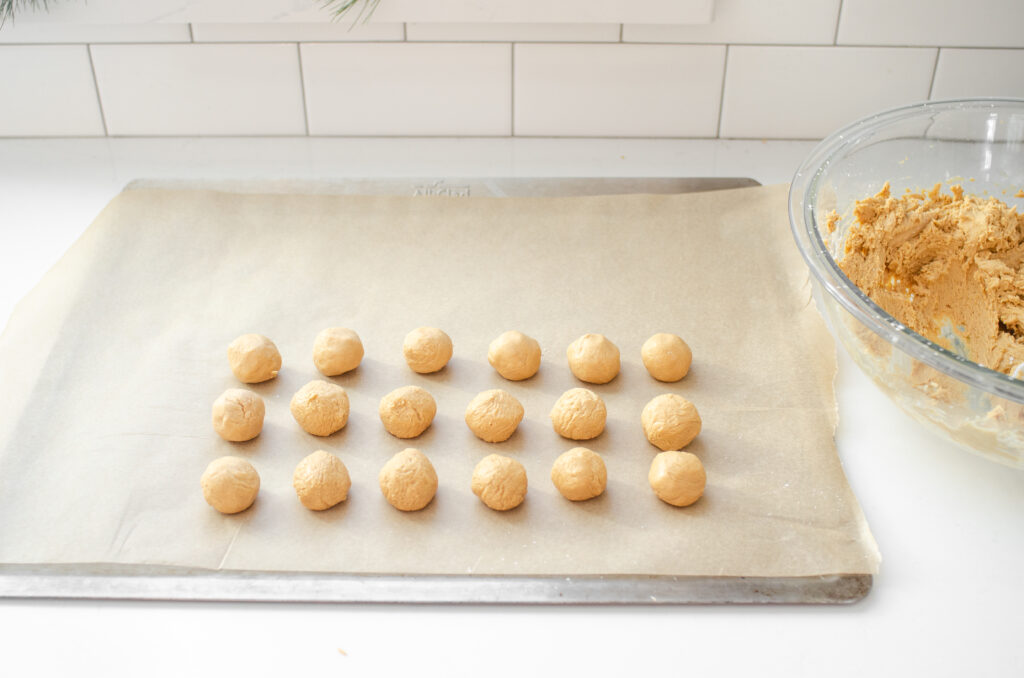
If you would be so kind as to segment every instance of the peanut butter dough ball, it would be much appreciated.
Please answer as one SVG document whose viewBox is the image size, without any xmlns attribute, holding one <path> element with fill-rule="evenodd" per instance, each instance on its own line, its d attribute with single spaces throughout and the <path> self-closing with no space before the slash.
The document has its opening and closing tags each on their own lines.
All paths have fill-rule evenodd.
<svg viewBox="0 0 1024 678">
<path fill-rule="evenodd" d="M 474 434 L 484 441 L 493 443 L 505 441 L 513 434 L 524 416 L 525 410 L 518 400 L 509 393 L 500 389 L 491 389 L 479 393 L 468 405 L 465 414 L 465 421 Z"/>
<path fill-rule="evenodd" d="M 379 405 L 379 416 L 386 430 L 394 436 L 404 439 L 417 437 L 431 425 L 437 409 L 435 400 L 428 391 L 416 386 L 404 386 L 389 393 L 382 398 Z"/>
<path fill-rule="evenodd" d="M 550 416 L 555 432 L 566 438 L 574 440 L 587 440 L 597 437 L 604 431 L 607 414 L 606 406 L 601 398 L 592 391 L 582 388 L 572 388 L 561 395 L 552 408 Z"/>
<path fill-rule="evenodd" d="M 551 479 L 554 485 L 565 498 L 574 501 L 583 501 L 599 496 L 605 491 L 607 480 L 607 470 L 601 456 L 591 450 L 581 447 L 576 447 L 564 453 L 557 458 L 552 468 Z"/>
<path fill-rule="evenodd" d="M 490 343 L 488 351 L 488 361 L 503 378 L 514 381 L 525 380 L 535 375 L 541 364 L 541 349 L 539 343 L 534 339 L 518 331 L 506 331 Z"/>
<path fill-rule="evenodd" d="M 278 374 L 282 364 L 281 356 L 275 344 L 267 337 L 257 334 L 246 334 L 238 337 L 229 345 L 227 353 L 231 369 L 236 378 L 245 383 L 260 383 L 275 378 Z"/>
<path fill-rule="evenodd" d="M 571 370 L 576 377 L 583 381 L 596 384 L 603 384 L 611 381 L 618 375 L 620 368 L 620 353 L 618 348 L 603 335 L 589 333 L 583 335 L 569 345 L 567 352 L 568 361 Z"/>
<path fill-rule="evenodd" d="M 440 329 L 428 327 L 420 327 L 409 333 L 405 338 L 403 346 L 403 352 L 406 362 L 413 371 L 424 374 L 436 372 L 444 368 L 453 355 L 453 346 L 450 337 Z"/>
<path fill-rule="evenodd" d="M 506 511 L 519 506 L 523 501 L 527 492 L 527 476 L 524 466 L 518 461 L 501 455 L 491 454 L 481 460 L 474 469 L 471 486 L 473 493 L 478 496 L 485 505 L 496 511 Z"/>
<path fill-rule="evenodd" d="M 702 422 L 695 406 L 688 400 L 676 394 L 664 394 L 654 398 L 644 407 L 641 417 L 642 427 L 649 441 L 661 450 L 679 450 L 691 442 L 701 430 Z"/>
<path fill-rule="evenodd" d="M 319 436 L 328 436 L 345 427 L 348 419 L 350 407 L 348 395 L 344 389 L 338 385 L 320 380 L 314 380 L 302 387 L 291 399 L 290 408 L 293 417 L 306 432 Z"/>
<path fill-rule="evenodd" d="M 651 465 L 648 478 L 650 485 L 658 498 L 671 505 L 681 507 L 691 505 L 701 497 L 705 488 L 706 476 L 704 468 L 698 457 L 691 453 L 676 451 L 666 451 L 656 455 Z"/>
<path fill-rule="evenodd" d="M 201 478 L 201 485 L 204 497 L 207 503 L 221 513 L 232 514 L 244 511 L 252 505 L 260 489 L 260 479 L 256 470 L 248 460 L 234 456 L 225 456 L 215 460 L 208 465 Z"/>
<path fill-rule="evenodd" d="M 265 405 L 263 399 L 255 393 L 246 389 L 227 389 L 218 397 L 212 406 L 212 421 L 214 429 L 223 439 L 233 442 L 243 442 L 253 439 L 261 433 L 265 415 Z"/>
<path fill-rule="evenodd" d="M 685 377 L 689 370 L 692 359 L 692 353 L 690 348 L 684 340 L 677 335 L 665 333 L 657 333 L 648 339 L 643 345 L 641 351 L 642 362 L 653 378 L 665 382 L 675 382 Z"/>
<path fill-rule="evenodd" d="M 334 327 L 322 330 L 317 336 L 314 343 L 313 356 L 314 364 L 320 372 L 327 376 L 337 376 L 355 369 L 360 363 L 364 355 L 363 345 L 357 333 L 347 328 Z"/>
<path fill-rule="evenodd" d="M 293 486 L 301 503 L 310 510 L 319 511 L 328 509 L 346 500 L 351 484 L 350 476 L 345 465 L 338 457 L 323 450 L 319 450 L 302 459 L 295 469 L 293 476 Z"/>
<path fill-rule="evenodd" d="M 388 502 L 397 509 L 404 511 L 417 511 L 428 505 L 435 495 L 438 485 L 438 479 L 434 468 L 427 457 L 416 448 L 407 448 L 390 459 L 381 470 L 378 479 L 381 490 Z"/>
</svg>

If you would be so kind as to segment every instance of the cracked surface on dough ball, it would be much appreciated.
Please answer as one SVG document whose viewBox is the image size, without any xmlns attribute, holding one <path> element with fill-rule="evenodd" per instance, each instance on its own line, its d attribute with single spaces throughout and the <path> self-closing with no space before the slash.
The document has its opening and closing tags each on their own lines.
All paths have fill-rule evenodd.
<svg viewBox="0 0 1024 678">
<path fill-rule="evenodd" d="M 322 330 L 315 339 L 313 353 L 313 361 L 318 370 L 326 376 L 335 376 L 343 374 L 358 367 L 364 355 L 364 350 L 361 340 L 356 332 L 347 328 L 333 327 Z"/>
<path fill-rule="evenodd" d="M 244 458 L 233 456 L 225 456 L 215 460 L 208 465 L 200 480 L 204 498 L 208 504 L 221 513 L 232 514 L 244 511 L 252 505 L 260 489 L 260 478 L 252 464 Z"/>
<path fill-rule="evenodd" d="M 506 331 L 491 342 L 488 349 L 488 360 L 491 365 L 503 378 L 514 381 L 524 380 L 536 375 L 541 363 L 541 347 L 536 340 L 518 331 Z"/>
<path fill-rule="evenodd" d="M 527 475 L 524 466 L 518 461 L 502 455 L 491 454 L 481 460 L 474 469 L 471 485 L 472 492 L 478 496 L 485 505 L 496 511 L 505 511 L 517 507 L 524 501 L 527 491 Z"/>
<path fill-rule="evenodd" d="M 238 337 L 229 345 L 227 353 L 230 366 L 233 373 L 242 383 L 260 383 L 275 378 L 279 373 L 282 363 L 282 359 L 277 347 L 269 338 L 258 334 L 245 334 Z"/>
<path fill-rule="evenodd" d="M 641 417 L 642 427 L 649 441 L 661 450 L 678 450 L 689 444 L 700 432 L 702 424 L 698 411 L 692 402 L 676 394 L 664 394 L 654 398 L 644 407 Z"/>
<path fill-rule="evenodd" d="M 253 439 L 261 433 L 265 415 L 265 405 L 263 399 L 257 394 L 246 389 L 228 389 L 217 398 L 212 407 L 212 423 L 215 430 L 223 439 L 233 442 L 243 442 Z"/>
<path fill-rule="evenodd" d="M 453 345 L 449 336 L 439 328 L 421 327 L 410 332 L 405 338 L 403 345 L 403 354 L 408 365 L 413 371 L 424 374 L 436 372 L 444 368 L 453 355 Z"/>
<path fill-rule="evenodd" d="M 691 505 L 702 496 L 706 483 L 705 468 L 697 456 L 690 453 L 677 451 L 667 451 L 658 454 L 652 462 L 648 477 L 650 485 L 657 497 L 668 504 L 681 507 Z"/>
<path fill-rule="evenodd" d="M 501 389 L 491 389 L 479 393 L 468 405 L 465 414 L 465 421 L 472 432 L 482 440 L 493 443 L 505 441 L 513 434 L 524 416 L 525 410 L 518 400 L 508 392 Z"/>
<path fill-rule="evenodd" d="M 347 392 L 338 385 L 320 380 L 314 380 L 302 387 L 293 397 L 290 404 L 291 413 L 300 426 L 308 433 L 319 436 L 328 436 L 345 427 L 348 419 L 350 406 Z"/>
<path fill-rule="evenodd" d="M 687 343 L 679 336 L 667 333 L 657 333 L 649 338 L 643 345 L 641 351 L 642 362 L 653 378 L 665 382 L 675 382 L 681 380 L 688 373 L 692 360 L 692 352 Z"/>
<path fill-rule="evenodd" d="M 565 452 L 555 460 L 551 473 L 551 479 L 554 485 L 565 498 L 574 501 L 584 501 L 601 495 L 605 490 L 607 482 L 607 471 L 603 459 L 595 452 L 586 448 L 578 447 Z"/>
<path fill-rule="evenodd" d="M 436 402 L 429 392 L 417 386 L 405 386 L 394 390 L 383 397 L 379 405 L 378 412 L 385 429 L 393 436 L 404 439 L 417 437 L 431 425 L 437 411 Z"/>
<path fill-rule="evenodd" d="M 436 472 L 429 460 L 419 449 L 408 448 L 393 456 L 380 471 L 378 479 L 381 491 L 389 503 L 397 509 L 404 511 L 415 511 L 426 507 L 436 494 L 438 483 Z"/>
<path fill-rule="evenodd" d="M 595 392 L 582 388 L 572 388 L 561 395 L 552 408 L 550 416 L 555 432 L 566 438 L 574 440 L 587 440 L 597 437 L 604 431 L 607 415 L 607 409 L 602 399 Z"/>
<path fill-rule="evenodd" d="M 293 477 L 293 486 L 300 501 L 306 508 L 316 511 L 326 510 L 346 500 L 351 486 L 351 479 L 346 466 L 338 457 L 323 450 L 318 450 L 301 460 L 294 470 Z"/>
<path fill-rule="evenodd" d="M 583 335 L 569 345 L 567 352 L 567 356 L 570 368 L 574 375 L 582 381 L 597 384 L 603 384 L 611 381 L 617 376 L 620 370 L 620 351 L 605 335 L 589 333 Z"/>
</svg>

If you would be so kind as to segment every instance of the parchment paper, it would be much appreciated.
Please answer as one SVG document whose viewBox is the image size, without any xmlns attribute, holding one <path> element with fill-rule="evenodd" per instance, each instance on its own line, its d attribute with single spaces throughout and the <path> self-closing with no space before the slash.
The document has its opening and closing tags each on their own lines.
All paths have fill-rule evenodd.
<svg viewBox="0 0 1024 678">
<path fill-rule="evenodd" d="M 835 347 L 811 301 L 807 273 L 787 231 L 785 186 L 685 195 L 537 199 L 349 197 L 314 195 L 243 195 L 205 191 L 132 190 L 118 196 L 13 315 L 0 344 L 0 563 L 128 563 L 253 570 L 335 571 L 348 573 L 633 574 L 784 576 L 875 573 L 878 553 L 833 447 Z M 622 351 L 622 374 L 607 386 L 589 386 L 607 400 L 608 431 L 587 445 L 604 455 L 610 476 L 606 495 L 583 504 L 564 501 L 549 481 L 551 463 L 573 444 L 552 432 L 547 412 L 563 390 L 579 385 L 566 366 L 565 347 L 582 332 L 604 332 Z M 705 497 L 687 509 L 672 508 L 654 497 L 645 478 L 655 452 L 640 428 L 640 411 L 650 397 L 675 391 L 694 401 L 704 418 L 703 432 L 687 449 L 703 458 L 709 479 Z M 288 402 L 300 385 L 319 376 L 310 357 L 316 332 L 333 324 L 360 332 L 367 354 L 358 370 L 333 380 L 348 390 L 353 410 L 347 428 L 327 439 L 304 434 L 290 416 Z M 221 390 L 237 386 L 226 363 L 226 345 L 244 331 L 269 335 L 282 351 L 285 366 L 277 380 L 253 387 L 268 403 L 264 433 L 250 444 L 225 443 L 210 428 L 210 406 Z M 388 506 L 376 486 L 379 466 L 405 446 L 419 447 L 432 459 L 441 481 L 436 500 L 422 513 L 401 513 Z M 242 515 L 222 516 L 204 504 L 198 480 L 207 463 L 225 453 L 249 457 L 262 476 L 256 505 Z M 298 503 L 290 483 L 294 465 L 317 448 L 339 454 L 354 479 L 349 501 L 324 513 L 309 512 Z M 514 512 L 496 513 L 484 507 L 468 488 L 473 465 L 491 451 L 514 456 L 528 468 L 528 500 Z M 404 384 L 420 384 L 437 398 L 435 425 L 416 441 L 400 441 L 385 433 L 376 414 L 380 396 Z M 523 402 L 527 417 L 509 442 L 491 445 L 475 438 L 463 423 L 464 407 L 478 391 L 500 386 Z M 544 351 L 541 372 L 526 382 L 505 382 L 485 362 L 489 340 L 512 327 L 538 338 Z M 678 333 L 690 343 L 695 357 L 690 375 L 675 385 L 649 378 L 639 359 L 640 344 L 657 330 Z M 439 326 L 453 337 L 456 356 L 442 373 L 416 376 L 401 360 L 402 337 L 418 325 Z"/>
</svg>

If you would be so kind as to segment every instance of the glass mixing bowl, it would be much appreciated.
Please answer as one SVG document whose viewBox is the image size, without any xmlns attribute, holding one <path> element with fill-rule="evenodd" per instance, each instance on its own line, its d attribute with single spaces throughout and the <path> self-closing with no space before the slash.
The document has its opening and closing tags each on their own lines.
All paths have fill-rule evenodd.
<svg viewBox="0 0 1024 678">
<path fill-rule="evenodd" d="M 862 119 L 828 136 L 813 150 L 794 176 L 789 197 L 789 216 L 795 240 L 813 276 L 816 296 L 831 329 L 861 369 L 909 415 L 966 448 L 1009 466 L 1024 467 L 1024 382 L 982 366 L 915 333 L 879 307 L 846 277 L 835 261 L 841 256 L 855 201 L 877 193 L 888 180 L 893 196 L 934 186 L 960 184 L 966 193 L 999 198 L 1024 213 L 1024 200 L 1014 196 L 1024 185 L 1024 99 L 966 99 L 922 103 L 894 109 Z M 834 232 L 828 233 L 824 223 L 833 209 L 842 217 Z"/>
</svg>

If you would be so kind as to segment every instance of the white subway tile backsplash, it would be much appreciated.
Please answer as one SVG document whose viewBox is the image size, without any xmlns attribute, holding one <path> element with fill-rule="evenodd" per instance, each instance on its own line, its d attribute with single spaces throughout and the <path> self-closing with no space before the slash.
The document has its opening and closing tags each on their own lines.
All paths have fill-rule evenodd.
<svg viewBox="0 0 1024 678">
<path fill-rule="evenodd" d="M 721 46 L 558 44 L 516 44 L 515 49 L 515 134 L 529 136 L 642 136 L 695 137 L 714 136 L 717 123 L 725 48 Z"/>
<path fill-rule="evenodd" d="M 0 44 L 49 43 L 149 43 L 190 42 L 188 23 L 104 24 L 49 23 L 17 21 L 4 24 L 0 29 Z"/>
<path fill-rule="evenodd" d="M 294 44 L 232 45 L 191 45 L 104 45 L 92 47 L 96 75 L 109 133 L 113 135 L 272 135 L 304 134 L 305 130 L 297 48 Z"/>
<path fill-rule="evenodd" d="M 238 0 L 67 0 L 44 10 L 25 4 L 0 33 L 0 136 L 127 135 L 189 135 L 496 136 L 818 138 L 863 115 L 913 101 L 978 96 L 1024 97 L 1024 0 L 716 0 L 710 23 L 655 23 L 635 1 L 627 9 L 635 15 L 604 24 L 594 0 L 574 0 L 572 5 L 541 0 L 500 7 L 530 23 L 503 23 L 474 0 L 430 0 L 466 10 L 443 22 L 424 0 L 384 0 L 370 21 L 330 20 L 329 8 L 309 0 L 248 0 L 239 15 Z M 645 0 L 646 6 L 678 11 L 678 0 Z M 421 19 L 387 19 L 399 6 L 414 10 Z M 692 7 L 710 7 L 710 0 L 694 0 Z"/>
<path fill-rule="evenodd" d="M 373 11 L 373 19 L 385 22 L 550 22 L 619 23 L 626 21 L 641 23 L 671 22 L 675 23 L 708 22 L 715 0 L 491 0 L 382 0 Z M 33 2 L 15 0 L 20 15 L 36 20 L 68 22 L 139 23 L 154 21 L 179 21 L 195 23 L 264 22 L 312 18 L 317 21 L 328 19 L 333 11 L 325 0 L 92 0 Z M 356 15 L 366 7 L 364 3 L 354 7 Z"/>
<path fill-rule="evenodd" d="M 630 42 L 729 43 L 788 44 L 833 44 L 840 0 L 716 0 L 713 18 L 710 24 L 681 25 L 665 24 L 626 24 L 623 28 L 623 41 Z"/>
<path fill-rule="evenodd" d="M 1024 47 L 1024 3 L 1019 0 L 895 0 L 844 0 L 839 25 L 838 44 L 867 45 Z"/>
<path fill-rule="evenodd" d="M 518 23 L 524 22 L 573 23 L 609 23 L 618 24 L 623 22 L 650 23 L 670 22 L 675 23 L 708 22 L 715 0 L 429 0 L 382 0 L 374 11 L 374 18 L 385 21 L 418 22 Z"/>
<path fill-rule="evenodd" d="M 403 25 L 399 23 L 354 23 L 350 19 L 337 22 L 305 23 L 282 22 L 266 23 L 200 23 L 192 25 L 195 42 L 343 42 L 366 41 L 400 41 L 404 39 Z"/>
<path fill-rule="evenodd" d="M 532 42 L 619 42 L 620 24 L 602 24 L 562 23 L 409 23 L 407 27 L 407 38 L 411 41 L 448 41 L 455 42 L 478 41 Z"/>
<path fill-rule="evenodd" d="M 0 136 L 103 136 L 104 130 L 89 62 L 88 48 L 84 45 L 62 46 L 0 46 L 0 90 L 3 94 L 0 110 Z"/>
<path fill-rule="evenodd" d="M 1024 50 L 996 49 L 965 49 L 945 48 L 940 51 L 932 92 L 932 99 L 970 97 L 1024 97 Z"/>
<path fill-rule="evenodd" d="M 316 135 L 455 135 L 472 136 L 509 135 L 511 128 L 511 46 L 503 44 L 331 44 L 302 44 L 302 60 L 310 133 Z"/>
<path fill-rule="evenodd" d="M 819 138 L 856 119 L 881 110 L 927 98 L 936 54 L 936 49 L 913 48 L 765 47 L 739 46 L 730 48 L 729 52 L 722 108 L 720 135 L 724 137 L 753 138 Z"/>
</svg>

